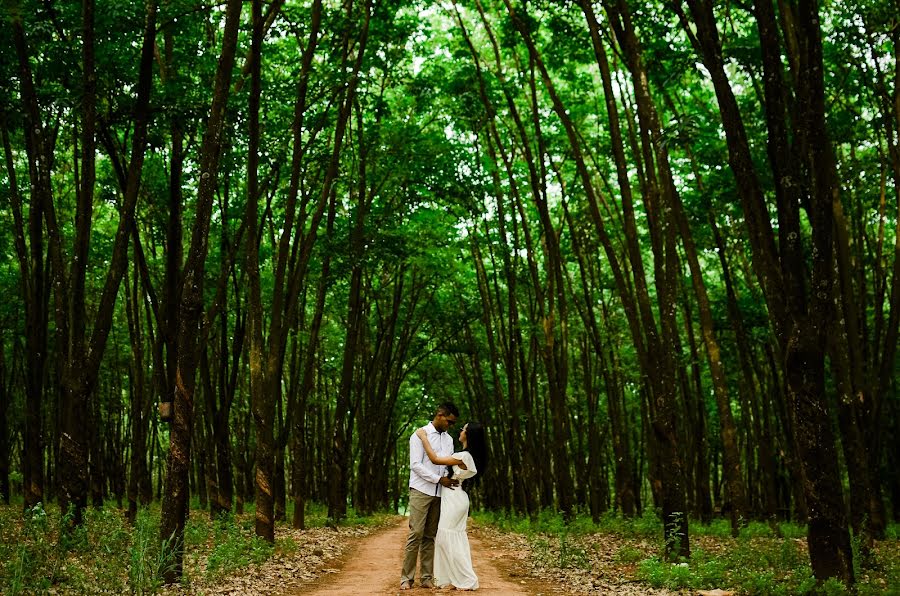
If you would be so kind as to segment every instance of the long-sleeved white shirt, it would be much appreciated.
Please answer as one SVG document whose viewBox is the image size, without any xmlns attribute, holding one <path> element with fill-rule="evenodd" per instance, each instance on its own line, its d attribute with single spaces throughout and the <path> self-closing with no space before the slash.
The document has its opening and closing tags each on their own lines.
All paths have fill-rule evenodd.
<svg viewBox="0 0 900 596">
<path fill-rule="evenodd" d="M 413 433 L 410 439 L 410 487 L 426 494 L 440 497 L 442 488 L 439 482 L 441 477 L 447 475 L 446 466 L 433 464 L 428 457 L 421 440 Z M 447 432 L 441 433 L 437 431 L 433 424 L 429 423 L 425 428 L 429 442 L 438 456 L 449 456 L 453 454 L 453 439 Z"/>
</svg>

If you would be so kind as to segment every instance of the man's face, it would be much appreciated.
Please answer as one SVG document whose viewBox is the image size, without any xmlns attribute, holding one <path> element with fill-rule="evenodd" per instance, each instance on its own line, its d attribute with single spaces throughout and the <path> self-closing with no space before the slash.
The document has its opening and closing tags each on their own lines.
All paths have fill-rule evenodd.
<svg viewBox="0 0 900 596">
<path fill-rule="evenodd" d="M 433 423 L 436 429 L 440 432 L 446 432 L 456 423 L 457 419 L 456 415 L 446 413 L 439 411 L 437 414 Z"/>
</svg>

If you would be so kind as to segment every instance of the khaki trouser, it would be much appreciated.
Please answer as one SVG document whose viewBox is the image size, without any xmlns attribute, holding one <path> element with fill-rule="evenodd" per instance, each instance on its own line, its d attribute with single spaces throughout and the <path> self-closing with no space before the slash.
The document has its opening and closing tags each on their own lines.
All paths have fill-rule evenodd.
<svg viewBox="0 0 900 596">
<path fill-rule="evenodd" d="M 419 561 L 420 581 L 433 580 L 433 566 L 435 547 L 434 542 L 438 526 L 441 501 L 439 497 L 428 495 L 410 487 L 409 506 L 409 526 L 410 530 L 406 545 L 401 578 L 401 582 L 406 581 L 412 585 L 415 577 L 417 558 Z"/>
</svg>

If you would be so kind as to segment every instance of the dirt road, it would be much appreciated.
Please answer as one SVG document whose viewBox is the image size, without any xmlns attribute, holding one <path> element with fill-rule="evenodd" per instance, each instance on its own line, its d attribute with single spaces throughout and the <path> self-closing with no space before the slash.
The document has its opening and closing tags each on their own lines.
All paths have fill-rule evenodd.
<svg viewBox="0 0 900 596">
<path fill-rule="evenodd" d="M 430 593 L 450 593 L 452 590 L 428 590 L 417 587 L 410 591 L 400 592 L 399 587 L 403 549 L 408 531 L 407 518 L 398 516 L 395 522 L 385 529 L 366 537 L 339 562 L 331 566 L 333 571 L 314 582 L 288 594 L 294 595 L 333 596 L 345 596 L 365 594 L 380 595 L 399 595 L 406 594 L 423 596 Z M 552 587 L 504 570 L 516 567 L 516 553 L 507 552 L 502 545 L 487 544 L 474 533 L 469 534 L 474 569 L 479 578 L 480 588 L 477 594 L 489 594 L 542 596 L 554 593 Z"/>
</svg>

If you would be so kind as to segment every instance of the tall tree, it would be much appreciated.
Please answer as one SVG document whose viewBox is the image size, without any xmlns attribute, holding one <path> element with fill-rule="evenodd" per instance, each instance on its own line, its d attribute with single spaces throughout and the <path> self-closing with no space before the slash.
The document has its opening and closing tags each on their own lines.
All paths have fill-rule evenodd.
<svg viewBox="0 0 900 596">
<path fill-rule="evenodd" d="M 182 576 L 184 547 L 184 530 L 187 519 L 189 500 L 188 478 L 190 463 L 193 416 L 193 400 L 195 392 L 198 342 L 197 331 L 203 309 L 203 285 L 206 263 L 213 198 L 217 185 L 219 164 L 226 123 L 226 106 L 231 87 L 232 71 L 234 66 L 241 7 L 241 0 L 229 0 L 226 6 L 224 31 L 209 116 L 200 151 L 200 178 L 189 250 L 182 276 L 181 300 L 179 310 L 177 346 L 177 366 L 175 379 L 173 413 L 160 531 L 167 553 L 171 554 L 173 563 L 166 571 L 164 579 L 171 584 Z"/>
<path fill-rule="evenodd" d="M 703 0 L 687 0 L 696 34 L 678 2 L 676 8 L 689 38 L 711 75 L 727 140 L 730 166 L 735 175 L 753 252 L 753 265 L 765 294 L 775 332 L 784 357 L 788 400 L 804 477 L 805 494 L 809 510 L 809 542 L 811 562 L 817 579 L 836 577 L 848 583 L 853 583 L 852 555 L 825 389 L 825 348 L 832 303 L 833 203 L 840 200 L 834 157 L 825 122 L 824 79 L 819 7 L 814 0 L 800 2 L 796 8 L 780 2 L 788 57 L 792 64 L 794 105 L 790 119 L 784 100 L 788 92 L 784 85 L 774 10 L 768 1 L 755 2 L 764 66 L 769 159 L 775 177 L 779 227 L 778 247 L 766 209 L 765 200 L 749 146 L 745 125 L 726 72 L 713 4 Z M 801 204 L 805 204 L 811 228 L 811 263 L 807 266 L 802 254 Z M 804 187 L 791 183 L 793 177 L 804 181 Z"/>
<path fill-rule="evenodd" d="M 10 190 L 9 194 L 15 223 L 15 241 L 26 313 L 26 394 L 23 471 L 24 507 L 29 508 L 44 500 L 42 419 L 41 408 L 43 396 L 44 370 L 47 353 L 47 323 L 49 315 L 45 299 L 45 279 L 43 221 L 46 205 L 52 200 L 49 171 L 50 165 L 43 137 L 45 133 L 35 89 L 21 6 L 14 5 L 9 12 L 18 64 L 20 93 L 25 108 L 24 133 L 31 188 L 28 225 L 28 245 L 25 240 L 25 229 L 6 117 L 1 124 Z"/>
</svg>

